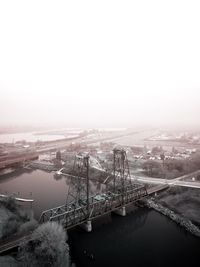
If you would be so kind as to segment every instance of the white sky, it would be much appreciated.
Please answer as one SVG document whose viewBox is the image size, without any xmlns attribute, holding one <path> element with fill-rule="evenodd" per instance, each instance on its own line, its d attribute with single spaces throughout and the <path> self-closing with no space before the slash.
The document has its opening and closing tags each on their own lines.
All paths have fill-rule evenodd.
<svg viewBox="0 0 200 267">
<path fill-rule="evenodd" d="M 151 125 L 170 124 L 198 125 L 200 114 L 200 1 L 160 1 L 116 1 L 49 1 L 19 1 L 0 0 L 0 124 L 59 124 L 98 126 L 130 126 L 136 124 L 147 124 Z"/>
</svg>

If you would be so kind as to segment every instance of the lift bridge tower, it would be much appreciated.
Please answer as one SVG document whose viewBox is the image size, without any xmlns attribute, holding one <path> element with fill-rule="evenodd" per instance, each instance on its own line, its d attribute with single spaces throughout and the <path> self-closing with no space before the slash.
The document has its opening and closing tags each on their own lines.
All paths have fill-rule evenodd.
<svg viewBox="0 0 200 267">
<path fill-rule="evenodd" d="M 126 151 L 120 148 L 115 148 L 113 151 L 113 167 L 108 178 L 106 193 L 100 194 L 100 193 L 90 196 L 90 182 L 89 177 L 90 163 L 88 154 L 77 154 L 74 161 L 73 172 L 71 175 L 70 183 L 67 198 L 65 205 L 44 211 L 41 215 L 40 220 L 41 222 L 50 221 L 58 221 L 64 224 L 68 228 L 80 225 L 89 232 L 92 230 L 92 226 L 91 221 L 95 218 L 101 216 L 110 212 L 114 212 L 122 216 L 126 216 L 126 205 L 127 205 L 136 201 L 147 195 L 146 188 L 145 186 L 132 181 L 130 175 Z"/>
<path fill-rule="evenodd" d="M 125 191 L 129 189 L 133 186 L 130 175 L 129 166 L 126 152 L 124 149 L 120 148 L 114 148 L 113 151 L 113 170 L 111 176 L 111 180 L 109 184 L 110 184 L 111 190 L 112 191 L 115 193 L 125 193 Z"/>
<path fill-rule="evenodd" d="M 73 203 L 74 206 L 77 207 L 87 206 L 88 213 L 90 212 L 89 209 L 91 196 L 90 195 L 90 183 L 89 174 L 90 162 L 89 160 L 90 158 L 88 154 L 77 154 L 75 157 L 73 169 L 73 175 L 71 179 L 67 196 L 66 205 Z M 121 148 L 114 148 L 113 151 L 113 167 L 110 174 L 109 180 L 107 184 L 107 191 L 116 194 L 125 194 L 127 191 L 133 189 L 134 185 L 131 180 L 128 162 L 127 155 L 125 150 Z"/>
<path fill-rule="evenodd" d="M 74 208 L 83 206 L 87 206 L 87 211 L 89 215 L 89 197 L 90 199 L 89 190 L 89 155 L 87 154 L 82 154 L 80 153 L 75 156 L 73 168 L 73 174 L 71 178 L 71 179 L 67 196 L 66 205 L 71 205 L 72 202 L 74 207 Z"/>
</svg>

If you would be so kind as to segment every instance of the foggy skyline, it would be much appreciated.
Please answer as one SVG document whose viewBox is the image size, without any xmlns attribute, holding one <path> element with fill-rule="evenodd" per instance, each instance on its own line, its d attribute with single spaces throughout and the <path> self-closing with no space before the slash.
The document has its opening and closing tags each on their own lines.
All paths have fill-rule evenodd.
<svg viewBox="0 0 200 267">
<path fill-rule="evenodd" d="M 96 126 L 122 126 L 147 125 L 158 126 L 162 125 L 199 126 L 200 104 L 200 38 L 199 34 L 200 22 L 199 12 L 200 6 L 199 1 L 103 1 L 99 2 L 93 1 L 33 1 L 1 1 L 0 9 L 0 125 L 13 124 L 43 125 Z"/>
</svg>

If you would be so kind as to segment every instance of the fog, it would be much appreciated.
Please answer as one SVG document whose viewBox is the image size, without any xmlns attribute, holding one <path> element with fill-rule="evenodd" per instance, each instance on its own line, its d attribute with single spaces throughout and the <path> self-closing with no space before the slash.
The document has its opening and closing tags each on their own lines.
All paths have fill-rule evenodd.
<svg viewBox="0 0 200 267">
<path fill-rule="evenodd" d="M 103 127 L 145 125 L 155 126 L 162 125 L 197 126 L 199 121 L 200 109 L 199 101 L 200 97 L 200 18 L 199 14 L 200 8 L 199 1 L 99 1 L 22 1 L 1 1 L 0 8 L 0 125 L 19 125 L 23 124 L 40 125 L 98 126 Z"/>
</svg>

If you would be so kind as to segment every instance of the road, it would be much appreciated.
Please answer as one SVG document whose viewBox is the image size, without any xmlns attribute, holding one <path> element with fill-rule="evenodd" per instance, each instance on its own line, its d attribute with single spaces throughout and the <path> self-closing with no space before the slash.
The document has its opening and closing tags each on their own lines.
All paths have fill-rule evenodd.
<svg viewBox="0 0 200 267">
<path fill-rule="evenodd" d="M 147 183 L 160 184 L 164 184 L 174 186 L 180 186 L 194 188 L 200 188 L 200 182 L 194 181 L 183 181 L 183 179 L 191 178 L 198 174 L 199 174 L 200 170 L 197 171 L 183 176 L 173 179 L 165 179 L 161 178 L 145 177 L 140 176 L 134 177 L 133 176 L 130 178 L 135 179 L 140 182 Z"/>
<path fill-rule="evenodd" d="M 120 138 L 130 136 L 144 131 L 132 131 L 130 132 L 120 133 L 116 133 L 112 135 L 99 137 L 94 139 L 92 138 L 85 139 L 85 135 L 84 137 L 76 137 L 76 139 L 70 139 L 60 140 L 53 142 L 47 142 L 45 146 L 37 149 L 37 153 L 43 153 L 51 151 L 58 149 L 62 149 L 69 145 L 73 142 L 77 142 L 82 144 L 85 145 L 95 144 L 97 143 L 104 142 L 108 141 L 113 142 L 118 139 Z"/>
</svg>

